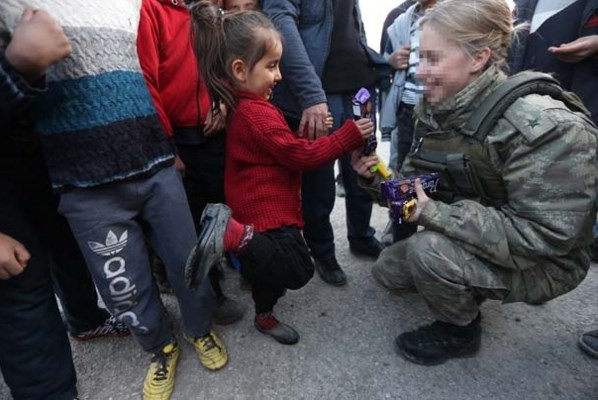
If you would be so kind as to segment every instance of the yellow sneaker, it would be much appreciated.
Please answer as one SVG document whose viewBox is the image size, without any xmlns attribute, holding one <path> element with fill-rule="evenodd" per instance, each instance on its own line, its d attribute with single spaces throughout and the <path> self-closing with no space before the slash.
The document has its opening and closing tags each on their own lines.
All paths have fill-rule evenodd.
<svg viewBox="0 0 598 400">
<path fill-rule="evenodd" d="M 208 334 L 201 337 L 185 337 L 194 347 L 199 357 L 200 361 L 204 367 L 210 370 L 219 370 L 227 364 L 228 360 L 228 354 L 223 344 L 214 331 L 212 331 Z"/>
<path fill-rule="evenodd" d="M 176 368 L 180 352 L 177 343 L 172 343 L 165 346 L 160 353 L 157 353 L 152 357 L 150 367 L 145 379 L 143 389 L 143 400 L 169 400 L 174 388 L 174 383 Z"/>
</svg>

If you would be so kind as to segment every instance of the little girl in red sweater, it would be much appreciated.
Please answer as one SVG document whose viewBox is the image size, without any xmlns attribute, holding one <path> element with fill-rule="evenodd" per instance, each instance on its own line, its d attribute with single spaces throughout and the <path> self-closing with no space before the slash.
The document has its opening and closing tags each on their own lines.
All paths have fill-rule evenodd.
<svg viewBox="0 0 598 400">
<path fill-rule="evenodd" d="M 202 217 L 198 244 L 189 257 L 186 272 L 188 286 L 197 286 L 213 265 L 218 263 L 225 251 L 233 251 L 240 261 L 240 272 L 251 284 L 256 313 L 255 325 L 258 330 L 284 344 L 295 344 L 299 338 L 297 331 L 288 325 L 278 321 L 273 315 L 273 307 L 286 289 L 297 289 L 305 285 L 313 275 L 314 265 L 301 232 L 303 224 L 301 202 L 301 172 L 329 163 L 346 153 L 362 147 L 365 139 L 373 134 L 373 125 L 370 120 L 348 121 L 339 129 L 331 134 L 311 142 L 296 135 L 290 130 L 281 112 L 268 101 L 276 84 L 281 78 L 279 67 L 282 51 L 280 35 L 265 15 L 251 11 L 224 14 L 208 2 L 201 2 L 191 7 L 194 43 L 197 54 L 203 54 L 198 61 L 212 99 L 224 102 L 229 110 L 234 110 L 228 120 L 225 169 L 225 195 L 228 206 L 220 204 L 208 205 Z"/>
</svg>

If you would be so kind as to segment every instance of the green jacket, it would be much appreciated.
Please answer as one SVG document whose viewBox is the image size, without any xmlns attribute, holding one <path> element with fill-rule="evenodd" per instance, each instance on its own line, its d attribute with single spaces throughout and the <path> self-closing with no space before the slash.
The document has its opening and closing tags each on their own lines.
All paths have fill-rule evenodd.
<svg viewBox="0 0 598 400">
<path fill-rule="evenodd" d="M 532 94 L 516 100 L 498 121 L 481 145 L 480 156 L 472 167 L 481 183 L 494 182 L 486 187 L 490 196 L 503 199 L 502 204 L 491 206 L 471 196 L 456 195 L 450 204 L 439 200 L 430 201 L 422 212 L 418 223 L 427 229 L 439 232 L 459 243 L 471 253 L 499 267 L 513 270 L 511 286 L 514 293 L 528 293 L 527 299 L 547 300 L 575 288 L 584 278 L 590 263 L 589 246 L 592 240 L 592 227 L 596 219 L 596 180 L 598 176 L 598 167 L 596 155 L 598 132 L 589 119 L 571 111 L 561 102 L 548 97 Z M 457 135 L 477 105 L 506 77 L 495 68 L 489 68 L 482 76 L 445 103 L 434 108 L 424 103 L 416 108 L 417 124 L 413 147 L 401 170 L 403 177 L 430 172 L 417 167 L 417 150 L 421 137 L 434 132 L 446 132 Z M 526 300 L 509 297 L 507 301 Z M 378 192 L 373 185 L 369 187 L 373 193 Z"/>
</svg>

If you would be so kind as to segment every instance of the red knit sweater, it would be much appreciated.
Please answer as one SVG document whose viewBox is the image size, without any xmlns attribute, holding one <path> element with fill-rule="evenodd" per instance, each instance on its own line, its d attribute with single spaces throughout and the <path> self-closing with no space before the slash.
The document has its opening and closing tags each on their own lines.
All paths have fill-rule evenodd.
<svg viewBox="0 0 598 400">
<path fill-rule="evenodd" d="M 176 2 L 169 0 L 143 0 L 139 25 L 137 44 L 140 63 L 155 106 L 166 132 L 169 137 L 173 135 L 173 127 L 179 127 L 204 126 L 210 103 L 208 92 L 202 78 L 198 89 L 198 69 L 191 42 L 189 11 L 182 1 Z M 198 119 L 198 107 L 201 115 Z"/>
<path fill-rule="evenodd" d="M 300 190 L 301 186 L 301 172 L 332 162 L 343 154 L 363 146 L 364 142 L 360 132 L 353 121 L 348 121 L 339 129 L 328 136 L 320 138 L 311 143 L 304 139 L 296 137 L 291 131 L 282 114 L 274 105 L 262 98 L 247 92 L 237 92 L 238 106 L 230 119 L 227 134 L 225 182 L 226 201 L 233 211 L 233 217 L 243 224 L 253 224 L 256 230 L 261 232 L 286 226 L 303 227 Z"/>
</svg>

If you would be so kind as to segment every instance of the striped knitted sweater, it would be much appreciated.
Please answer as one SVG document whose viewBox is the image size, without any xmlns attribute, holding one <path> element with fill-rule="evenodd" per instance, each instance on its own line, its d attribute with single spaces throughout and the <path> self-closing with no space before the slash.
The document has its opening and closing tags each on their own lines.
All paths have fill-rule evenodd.
<svg viewBox="0 0 598 400">
<path fill-rule="evenodd" d="M 0 5 L 0 31 L 13 31 L 27 4 L 48 11 L 63 28 L 73 47 L 72 55 L 47 70 L 48 91 L 35 105 L 36 128 L 41 136 L 52 184 L 57 189 L 68 187 L 87 187 L 150 174 L 174 162 L 171 147 L 166 138 L 141 72 L 136 47 L 141 0 L 89 0 L 81 3 L 62 0 L 1 0 Z"/>
</svg>

